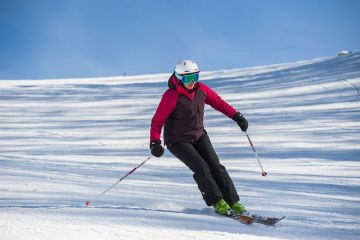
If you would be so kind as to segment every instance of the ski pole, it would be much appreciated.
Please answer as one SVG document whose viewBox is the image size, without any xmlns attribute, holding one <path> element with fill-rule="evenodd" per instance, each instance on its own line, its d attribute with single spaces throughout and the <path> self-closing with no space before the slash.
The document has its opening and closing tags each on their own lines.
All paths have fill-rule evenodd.
<svg viewBox="0 0 360 240">
<path fill-rule="evenodd" d="M 151 159 L 151 157 L 147 157 L 145 160 L 135 167 L 121 178 L 118 180 L 113 184 L 102 192 L 92 199 L 93 200 L 87 201 L 85 202 L 86 206 L 90 206 L 90 204 L 97 200 L 99 198 L 107 192 L 114 187 L 120 182 L 131 174 L 137 169 L 143 165 L 146 162 L 150 159 Z"/>
<path fill-rule="evenodd" d="M 259 159 L 259 157 L 251 140 L 250 139 L 250 138 L 247 132 L 245 130 L 245 133 L 250 144 L 255 155 L 259 165 L 262 171 L 262 176 L 266 176 L 267 174 L 267 172 L 265 172 Z"/>
</svg>

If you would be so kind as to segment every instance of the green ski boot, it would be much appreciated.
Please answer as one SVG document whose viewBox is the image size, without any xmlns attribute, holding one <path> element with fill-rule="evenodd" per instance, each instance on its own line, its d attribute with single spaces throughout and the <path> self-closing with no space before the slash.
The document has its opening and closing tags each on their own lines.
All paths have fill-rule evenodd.
<svg viewBox="0 0 360 240">
<path fill-rule="evenodd" d="M 234 215 L 234 212 L 230 207 L 224 200 L 225 199 L 222 199 L 220 200 L 215 204 L 213 206 L 215 210 L 218 214 L 226 216 L 230 216 Z"/>
<path fill-rule="evenodd" d="M 246 212 L 246 208 L 239 202 L 236 203 L 231 206 L 231 208 L 234 212 L 236 214 L 241 214 Z"/>
</svg>

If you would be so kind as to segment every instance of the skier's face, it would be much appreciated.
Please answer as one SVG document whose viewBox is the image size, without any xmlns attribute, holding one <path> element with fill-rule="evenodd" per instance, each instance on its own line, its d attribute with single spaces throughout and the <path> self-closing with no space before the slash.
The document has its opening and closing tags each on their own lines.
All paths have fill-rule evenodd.
<svg viewBox="0 0 360 240">
<path fill-rule="evenodd" d="M 188 89 L 193 89 L 195 85 L 195 83 L 196 82 L 192 81 L 188 84 L 184 84 L 184 86 Z"/>
<path fill-rule="evenodd" d="M 182 75 L 180 75 L 175 72 L 175 75 L 178 80 L 183 83 L 186 88 L 189 89 L 193 89 L 193 88 L 198 81 L 199 79 L 199 72 L 193 73 Z"/>
</svg>

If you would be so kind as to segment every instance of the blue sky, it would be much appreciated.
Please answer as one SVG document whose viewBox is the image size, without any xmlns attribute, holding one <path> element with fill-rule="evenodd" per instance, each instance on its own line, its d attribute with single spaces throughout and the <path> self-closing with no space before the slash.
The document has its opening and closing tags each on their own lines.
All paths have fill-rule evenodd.
<svg viewBox="0 0 360 240">
<path fill-rule="evenodd" d="M 0 79 L 31 79 L 110 76 L 147 74 L 172 72 L 175 64 L 182 59 L 194 59 L 203 71 L 246 67 L 280 63 L 333 55 L 342 50 L 360 51 L 360 0 L 246 0 L 201 1 L 191 0 L 65 0 L 61 1 L 29 0 L 0 0 Z"/>
</svg>

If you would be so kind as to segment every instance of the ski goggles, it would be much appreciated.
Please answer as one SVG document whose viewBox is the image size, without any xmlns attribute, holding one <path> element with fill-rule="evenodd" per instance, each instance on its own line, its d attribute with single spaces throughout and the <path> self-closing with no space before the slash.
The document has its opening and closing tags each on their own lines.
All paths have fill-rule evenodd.
<svg viewBox="0 0 360 240">
<path fill-rule="evenodd" d="M 186 85 L 190 84 L 192 82 L 197 83 L 199 78 L 199 72 L 195 73 L 192 73 L 183 75 L 177 74 L 175 71 L 175 74 L 176 78 Z"/>
</svg>

